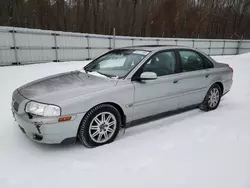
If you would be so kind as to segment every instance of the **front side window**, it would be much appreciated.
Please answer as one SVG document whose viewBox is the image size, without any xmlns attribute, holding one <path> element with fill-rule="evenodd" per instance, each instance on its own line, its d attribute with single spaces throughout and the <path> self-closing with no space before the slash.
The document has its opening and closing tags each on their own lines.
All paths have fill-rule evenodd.
<svg viewBox="0 0 250 188">
<path fill-rule="evenodd" d="M 153 72 L 157 74 L 157 76 L 163 76 L 173 74 L 175 73 L 176 64 L 176 60 L 175 53 L 172 51 L 169 51 L 165 52 L 160 52 L 152 56 L 149 60 L 142 68 L 142 72 Z"/>
<path fill-rule="evenodd" d="M 92 72 L 97 72 L 104 75 L 108 77 L 117 77 L 121 78 L 125 76 L 143 59 L 151 52 L 142 50 L 125 49 L 121 49 L 117 50 L 114 50 L 108 53 L 93 61 L 85 67 L 85 71 Z"/>
<path fill-rule="evenodd" d="M 179 51 L 180 56 L 181 58 L 182 68 L 183 72 L 187 72 L 201 70 L 205 68 L 204 65 L 202 58 L 195 52 L 193 51 L 186 51 L 182 50 L 184 51 Z"/>
</svg>

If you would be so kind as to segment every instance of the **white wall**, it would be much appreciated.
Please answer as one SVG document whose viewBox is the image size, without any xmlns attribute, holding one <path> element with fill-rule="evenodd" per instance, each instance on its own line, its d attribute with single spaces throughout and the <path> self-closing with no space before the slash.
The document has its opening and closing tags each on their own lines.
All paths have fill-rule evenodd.
<svg viewBox="0 0 250 188">
<path fill-rule="evenodd" d="M 105 35 L 99 35 L 52 31 L 33 29 L 7 27 L 0 27 L 0 66 L 3 65 L 22 64 L 37 63 L 57 61 L 68 61 L 92 59 L 114 48 L 137 45 L 178 45 L 194 47 L 203 51 L 209 55 L 233 55 L 240 53 L 250 52 L 250 40 L 245 40 L 241 41 L 235 40 L 225 40 L 195 39 L 169 38 L 150 38 L 134 37 L 116 36 L 116 37 Z"/>
</svg>

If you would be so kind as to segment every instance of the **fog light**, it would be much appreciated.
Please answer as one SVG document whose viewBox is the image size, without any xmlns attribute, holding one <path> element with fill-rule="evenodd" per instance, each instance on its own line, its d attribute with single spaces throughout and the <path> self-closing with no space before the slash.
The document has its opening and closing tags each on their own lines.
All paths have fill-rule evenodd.
<svg viewBox="0 0 250 188">
<path fill-rule="evenodd" d="M 58 119 L 58 122 L 70 121 L 71 120 L 71 116 L 67 116 L 69 117 L 62 117 Z"/>
</svg>

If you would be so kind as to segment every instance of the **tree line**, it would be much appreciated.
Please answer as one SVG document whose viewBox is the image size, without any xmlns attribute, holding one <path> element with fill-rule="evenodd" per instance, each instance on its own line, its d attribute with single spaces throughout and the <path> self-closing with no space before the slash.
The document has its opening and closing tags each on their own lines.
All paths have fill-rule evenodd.
<svg viewBox="0 0 250 188">
<path fill-rule="evenodd" d="M 5 26 L 10 26 L 64 31 L 90 33 L 103 34 L 112 34 L 114 28 L 116 28 L 116 35 L 122 35 L 156 37 L 174 37 L 197 38 L 230 38 L 228 39 L 250 38 L 250 0 L 0 0 L 0 25 Z"/>
</svg>

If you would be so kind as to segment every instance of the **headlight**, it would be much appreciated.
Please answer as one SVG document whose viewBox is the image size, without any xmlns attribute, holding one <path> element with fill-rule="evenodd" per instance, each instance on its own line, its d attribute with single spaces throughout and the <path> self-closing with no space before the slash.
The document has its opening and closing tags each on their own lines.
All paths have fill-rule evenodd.
<svg viewBox="0 0 250 188">
<path fill-rule="evenodd" d="M 61 112 L 61 111 L 60 107 L 53 105 L 51 105 L 39 103 L 32 101 L 30 102 L 28 102 L 25 109 L 26 112 L 29 113 L 41 116 L 60 116 Z"/>
</svg>

